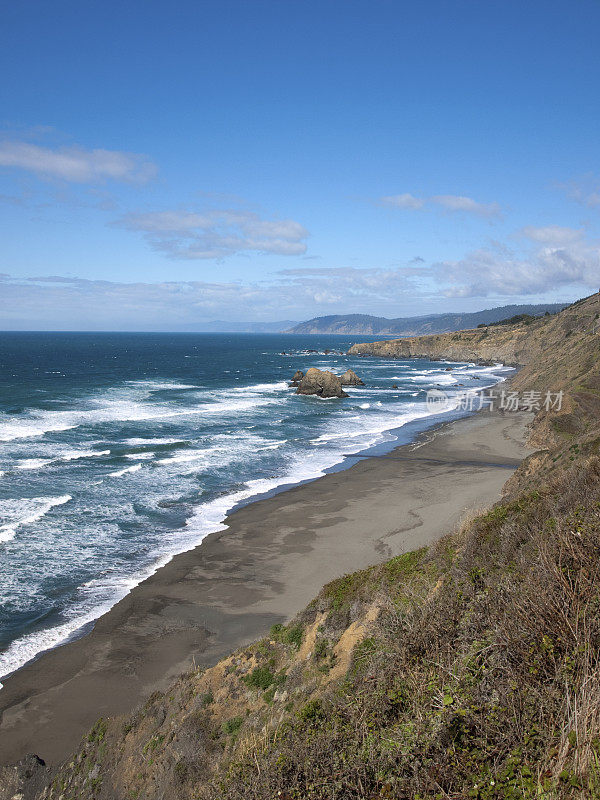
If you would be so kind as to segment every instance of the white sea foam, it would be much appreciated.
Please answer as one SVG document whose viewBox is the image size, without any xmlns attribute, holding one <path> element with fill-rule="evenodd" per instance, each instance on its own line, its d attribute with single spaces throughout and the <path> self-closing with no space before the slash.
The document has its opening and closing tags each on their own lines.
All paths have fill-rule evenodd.
<svg viewBox="0 0 600 800">
<path fill-rule="evenodd" d="M 142 468 L 142 464 L 135 464 L 133 465 L 113 472 L 109 472 L 107 477 L 120 477 L 128 473 L 133 473 L 138 471 Z"/>
<path fill-rule="evenodd" d="M 88 450 L 74 450 L 63 453 L 60 457 L 61 460 L 68 461 L 77 460 L 83 458 L 89 458 L 107 455 L 111 452 L 109 448 L 105 450 L 98 451 Z"/>
<path fill-rule="evenodd" d="M 373 402 L 350 407 L 358 413 L 337 418 L 329 431 L 325 430 L 316 439 L 322 446 L 303 453 L 281 476 L 247 481 L 242 489 L 198 505 L 183 528 L 174 531 L 157 544 L 153 564 L 142 569 L 134 576 L 126 577 L 115 575 L 90 581 L 82 588 L 80 601 L 66 611 L 67 620 L 53 628 L 33 633 L 13 642 L 0 657 L 0 677 L 16 669 L 41 651 L 58 645 L 80 628 L 105 612 L 142 580 L 146 578 L 176 554 L 197 545 L 209 532 L 226 529 L 226 514 L 236 505 L 282 486 L 318 477 L 327 469 L 341 462 L 349 448 L 362 449 L 391 437 L 389 431 L 417 418 L 430 415 L 424 403 L 395 404 L 389 409 L 375 411 Z M 284 381 L 203 394 L 197 408 L 167 408 L 163 405 L 138 404 L 136 412 L 144 411 L 147 416 L 123 416 L 123 407 L 112 408 L 113 418 L 122 419 L 149 419 L 206 413 L 212 416 L 255 410 L 271 403 L 281 403 L 281 397 L 264 398 L 264 394 L 279 395 L 287 385 Z M 174 477 L 185 472 L 185 463 L 195 467 L 210 455 L 211 464 L 227 464 L 234 458 L 246 458 L 249 454 L 282 446 L 286 440 L 273 441 L 249 434 L 245 439 L 241 430 L 242 420 L 235 419 L 235 432 L 210 437 L 210 447 L 174 453 L 171 458 L 163 458 L 154 463 L 172 467 Z M 130 438 L 124 443 L 136 447 L 151 447 L 189 442 L 182 438 Z M 488 373 L 473 365 L 473 373 L 492 380 L 499 378 L 497 369 L 488 367 Z M 429 372 L 428 384 L 441 383 L 436 377 L 449 375 L 436 369 Z M 115 477 L 141 469 L 141 463 L 110 474 Z M 137 461 L 152 458 L 152 453 L 131 453 L 126 456 Z M 63 498 L 33 498 L 39 500 L 59 500 Z"/>
<path fill-rule="evenodd" d="M 37 458 L 29 458 L 17 462 L 16 466 L 18 469 L 25 470 L 37 469 L 46 465 L 52 463 L 53 459 Z"/>
<path fill-rule="evenodd" d="M 257 448 L 257 451 L 266 451 L 278 449 L 287 443 L 287 440 L 279 440 L 281 441 L 274 442 L 270 444 L 262 446 Z"/>
<path fill-rule="evenodd" d="M 55 497 L 40 497 L 0 500 L 0 520 L 4 520 L 0 527 L 0 542 L 8 542 L 14 538 L 19 528 L 34 523 L 46 515 L 53 507 L 64 504 L 72 499 L 69 494 Z"/>
<path fill-rule="evenodd" d="M 101 589 L 101 580 L 89 582 L 80 593 L 88 596 L 80 608 L 73 609 L 64 623 L 26 635 L 12 642 L 6 650 L 0 654 L 0 680 L 16 670 L 41 653 L 65 642 L 74 633 L 108 611 L 137 585 L 162 565 L 158 563 L 149 571 L 140 572 L 127 579 L 120 578 L 107 588 L 108 592 Z M 164 559 L 163 564 L 169 560 Z"/>
<path fill-rule="evenodd" d="M 179 453 L 176 455 L 167 457 L 167 458 L 158 459 L 156 463 L 164 465 L 193 462 L 206 459 L 211 454 L 206 451 L 193 450 L 195 451 Z M 208 451 L 214 452 L 215 448 L 207 448 Z"/>
<path fill-rule="evenodd" d="M 200 389 L 201 386 L 194 384 L 185 384 L 176 382 L 147 380 L 141 379 L 143 380 L 131 381 L 127 381 L 126 385 L 151 391 L 170 390 L 179 390 Z"/>
<path fill-rule="evenodd" d="M 124 439 L 124 444 L 131 446 L 149 446 L 153 447 L 163 445 L 186 443 L 186 440 L 171 438 L 143 438 L 136 437 L 132 438 Z"/>
<path fill-rule="evenodd" d="M 288 388 L 288 382 L 284 381 L 279 381 L 277 382 L 256 384 L 242 387 L 235 387 L 229 390 L 237 393 L 248 392 L 257 393 L 275 391 L 280 391 Z"/>
<path fill-rule="evenodd" d="M 39 469 L 51 464 L 63 461 L 68 462 L 84 458 L 89 458 L 106 455 L 110 454 L 110 450 L 97 451 L 87 450 L 69 450 L 50 458 L 30 458 L 21 460 L 16 463 L 17 468 L 23 470 L 28 470 Z"/>
<path fill-rule="evenodd" d="M 63 431 L 82 426 L 92 426 L 105 423 L 118 422 L 159 420 L 180 417 L 204 415 L 211 417 L 226 416 L 253 411 L 260 407 L 278 402 L 277 398 L 259 397 L 253 396 L 245 398 L 234 397 L 221 399 L 210 399 L 210 392 L 208 401 L 185 407 L 146 403 L 116 399 L 104 406 L 91 406 L 84 409 L 68 411 L 33 412 L 23 418 L 0 422 L 0 441 L 11 441 L 17 439 L 39 437 L 47 433 Z M 6 419 L 6 414 L 0 419 Z"/>
<path fill-rule="evenodd" d="M 171 467 L 181 474 L 188 474 L 196 470 L 200 467 L 208 466 L 215 468 L 226 466 L 234 462 L 247 459 L 257 452 L 264 450 L 276 449 L 285 444 L 286 440 L 274 441 L 243 431 L 237 431 L 232 434 L 218 434 L 211 437 L 212 445 L 201 448 L 176 452 L 166 457 L 158 459 L 154 464 L 166 467 Z M 190 465 L 190 469 L 185 468 L 186 464 Z"/>
</svg>

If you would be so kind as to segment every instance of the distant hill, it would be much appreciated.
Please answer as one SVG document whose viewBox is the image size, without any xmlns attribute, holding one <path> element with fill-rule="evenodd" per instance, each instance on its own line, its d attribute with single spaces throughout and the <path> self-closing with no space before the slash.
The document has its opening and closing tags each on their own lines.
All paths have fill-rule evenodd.
<svg viewBox="0 0 600 800">
<path fill-rule="evenodd" d="M 511 305 L 469 313 L 449 313 L 391 319 L 360 314 L 334 315 L 319 317 L 295 325 L 286 332 L 297 334 L 346 334 L 371 335 L 390 334 L 404 336 L 412 336 L 450 332 L 477 327 L 478 325 L 495 323 L 519 315 L 542 316 L 547 312 L 556 313 L 565 307 L 566 303 L 559 304 Z"/>
</svg>

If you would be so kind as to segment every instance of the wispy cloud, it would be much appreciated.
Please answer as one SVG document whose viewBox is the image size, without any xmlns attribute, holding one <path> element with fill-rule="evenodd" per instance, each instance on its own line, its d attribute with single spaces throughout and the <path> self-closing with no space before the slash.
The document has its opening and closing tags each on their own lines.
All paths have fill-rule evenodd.
<svg viewBox="0 0 600 800">
<path fill-rule="evenodd" d="M 451 213 L 457 212 L 471 214 L 489 219 L 501 217 L 501 206 L 495 202 L 487 203 L 479 202 L 470 197 L 457 195 L 435 195 L 428 197 L 417 197 L 409 193 L 404 193 L 396 195 L 384 196 L 378 199 L 378 205 L 394 208 L 409 210 L 420 210 L 429 205 L 436 205 Z"/>
<path fill-rule="evenodd" d="M 381 205 L 395 208 L 417 210 L 422 208 L 426 204 L 426 199 L 416 197 L 408 192 L 403 194 L 381 197 L 379 201 Z"/>
<path fill-rule="evenodd" d="M 497 217 L 501 215 L 501 210 L 499 204 L 495 202 L 489 203 L 481 203 L 469 197 L 454 195 L 437 195 L 430 198 L 430 202 L 434 203 L 442 207 L 449 212 L 464 212 L 487 218 Z"/>
<path fill-rule="evenodd" d="M 551 246 L 561 246 L 571 244 L 583 238 L 584 234 L 584 230 L 554 225 L 542 227 L 525 226 L 520 233 L 529 240 Z"/>
<path fill-rule="evenodd" d="M 253 251 L 282 255 L 301 255 L 306 252 L 309 233 L 301 224 L 292 220 L 265 220 L 254 212 L 228 209 L 202 212 L 175 210 L 127 214 L 115 222 L 117 226 L 142 233 L 154 249 L 174 259 L 215 259 L 238 253 Z"/>
<path fill-rule="evenodd" d="M 567 182 L 558 184 L 558 188 L 566 192 L 567 197 L 589 208 L 596 208 L 600 207 L 600 179 L 591 172 L 585 175 Z"/>
<path fill-rule="evenodd" d="M 73 183 L 93 184 L 111 181 L 134 183 L 147 181 L 156 174 L 156 167 L 150 160 L 139 154 L 103 149 L 88 149 L 78 146 L 46 147 L 24 141 L 1 141 L 0 146 L 0 167 L 24 170 L 43 178 L 51 178 Z"/>
</svg>

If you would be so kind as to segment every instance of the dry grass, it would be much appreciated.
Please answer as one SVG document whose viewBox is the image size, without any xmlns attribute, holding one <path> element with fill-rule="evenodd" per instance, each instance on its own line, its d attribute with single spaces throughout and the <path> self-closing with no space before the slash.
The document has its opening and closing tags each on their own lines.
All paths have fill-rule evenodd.
<svg viewBox="0 0 600 800">
<path fill-rule="evenodd" d="M 543 489 L 497 507 L 470 523 L 455 540 L 446 539 L 428 556 L 436 571 L 422 570 L 403 579 L 401 588 L 388 585 L 375 633 L 356 646 L 352 666 L 336 691 L 325 690 L 274 728 L 269 737 L 244 758 L 234 759 L 206 796 L 213 798 L 271 798 L 281 792 L 291 798 L 482 798 L 590 797 L 597 792 L 600 720 L 600 462 L 593 459 Z"/>
</svg>

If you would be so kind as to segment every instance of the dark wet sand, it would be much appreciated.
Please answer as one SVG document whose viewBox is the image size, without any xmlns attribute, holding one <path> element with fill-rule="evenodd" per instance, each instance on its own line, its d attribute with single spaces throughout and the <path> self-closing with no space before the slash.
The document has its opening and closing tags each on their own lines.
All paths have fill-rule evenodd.
<svg viewBox="0 0 600 800">
<path fill-rule="evenodd" d="M 228 530 L 208 536 L 199 547 L 177 556 L 140 585 L 99 620 L 88 636 L 50 651 L 5 680 L 0 696 L 0 764 L 11 763 L 33 751 L 51 764 L 66 757 L 98 717 L 115 715 L 132 709 L 155 689 L 163 689 L 192 663 L 209 666 L 238 647 L 263 636 L 272 624 L 286 621 L 309 602 L 330 579 L 428 543 L 451 531 L 468 511 L 484 507 L 498 499 L 504 483 L 528 451 L 522 445 L 530 415 L 482 412 L 469 418 L 445 424 L 385 456 L 363 459 L 352 467 L 245 506 L 228 517 Z"/>
</svg>

